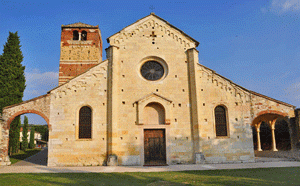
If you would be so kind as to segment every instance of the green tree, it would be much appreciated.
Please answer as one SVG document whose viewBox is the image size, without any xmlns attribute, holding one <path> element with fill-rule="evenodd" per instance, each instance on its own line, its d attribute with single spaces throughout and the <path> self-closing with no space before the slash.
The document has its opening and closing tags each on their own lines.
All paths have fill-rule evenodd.
<svg viewBox="0 0 300 186">
<path fill-rule="evenodd" d="M 2 113 L 4 107 L 7 106 L 22 102 L 23 93 L 25 88 L 25 78 L 24 73 L 25 67 L 21 63 L 23 59 L 19 37 L 17 33 L 9 32 L 9 36 L 5 45 L 4 46 L 3 52 L 0 58 L 0 113 Z M 19 147 L 20 121 L 20 117 L 16 117 L 10 125 L 9 146 L 10 154 L 18 151 L 20 146 Z"/>
<path fill-rule="evenodd" d="M 16 153 L 19 151 L 20 147 L 20 131 L 21 123 L 20 116 L 18 116 L 11 122 L 10 126 L 9 137 L 9 154 Z"/>
<path fill-rule="evenodd" d="M 22 142 L 22 150 L 26 150 L 28 147 L 28 119 L 26 115 L 24 118 L 23 132 L 22 135 L 23 133 Z"/>
<path fill-rule="evenodd" d="M 2 109 L 6 106 L 22 102 L 23 93 L 25 89 L 25 78 L 24 73 L 25 67 L 21 63 L 23 59 L 19 37 L 17 33 L 10 33 L 7 41 L 4 46 L 3 53 L 0 57 L 0 111 L 2 114 Z"/>
<path fill-rule="evenodd" d="M 34 138 L 35 128 L 33 127 L 31 127 L 30 137 L 29 148 L 31 149 L 35 148 L 34 142 Z"/>
</svg>

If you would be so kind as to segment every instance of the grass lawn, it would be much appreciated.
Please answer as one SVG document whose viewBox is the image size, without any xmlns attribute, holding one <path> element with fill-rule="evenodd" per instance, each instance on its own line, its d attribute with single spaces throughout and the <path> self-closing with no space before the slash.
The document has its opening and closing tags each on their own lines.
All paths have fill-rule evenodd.
<svg viewBox="0 0 300 186">
<path fill-rule="evenodd" d="M 159 186 L 164 185 L 164 186 L 187 185 L 208 185 L 212 186 L 223 185 L 231 185 L 235 186 L 239 185 L 243 186 L 252 185 L 258 186 L 263 185 L 268 185 L 272 186 L 281 185 L 300 185 L 300 167 L 291 167 L 287 168 L 275 168 L 253 169 L 223 170 L 194 171 L 174 172 L 159 172 L 143 173 L 139 172 L 131 173 L 52 173 L 30 174 L 0 174 L 0 186 L 27 185 L 102 185 L 107 185 L 111 186 L 118 185 L 128 185 L 132 186 L 137 185 L 146 186 L 144 185 L 153 186 Z"/>
<path fill-rule="evenodd" d="M 10 156 L 11 165 L 12 164 L 13 164 L 17 162 L 25 159 L 41 151 L 41 149 L 29 149 L 25 151 L 20 150 L 20 152 L 12 155 L 13 156 Z"/>
</svg>

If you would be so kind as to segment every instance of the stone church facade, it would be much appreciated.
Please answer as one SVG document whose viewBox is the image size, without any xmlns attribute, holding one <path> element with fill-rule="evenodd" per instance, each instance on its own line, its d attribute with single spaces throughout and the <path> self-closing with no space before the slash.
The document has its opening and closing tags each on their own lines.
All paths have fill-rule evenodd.
<svg viewBox="0 0 300 186">
<path fill-rule="evenodd" d="M 0 161 L 2 165 L 9 164 L 7 152 L 9 123 L 17 116 L 26 113 L 37 113 L 45 119 L 49 127 L 49 139 L 48 166 L 124 165 L 155 165 L 178 164 L 236 162 L 254 162 L 254 150 L 252 132 L 253 126 L 258 133 L 258 150 L 261 146 L 259 135 L 260 125 L 263 121 L 269 124 L 272 132 L 273 141 L 272 148 L 276 152 L 275 132 L 275 123 L 279 118 L 289 123 L 292 149 L 298 141 L 298 131 L 293 129 L 291 119 L 295 120 L 295 107 L 291 105 L 248 90 L 236 84 L 199 63 L 197 47 L 200 43 L 166 21 L 152 13 L 109 37 L 107 41 L 110 45 L 106 50 L 106 60 L 102 61 L 102 41 L 99 27 L 80 23 L 62 26 L 60 63 L 59 68 L 59 86 L 51 90 L 47 94 L 22 103 L 10 106 L 4 108 L 1 121 L 0 142 Z"/>
</svg>

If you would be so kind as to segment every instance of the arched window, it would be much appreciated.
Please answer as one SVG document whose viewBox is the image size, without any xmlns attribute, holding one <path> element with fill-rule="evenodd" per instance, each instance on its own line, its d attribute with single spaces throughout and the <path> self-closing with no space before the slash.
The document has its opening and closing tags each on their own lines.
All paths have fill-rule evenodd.
<svg viewBox="0 0 300 186">
<path fill-rule="evenodd" d="M 227 126 L 226 111 L 225 107 L 221 106 L 217 106 L 215 109 L 215 122 L 216 132 L 216 136 L 228 136 Z"/>
<path fill-rule="evenodd" d="M 87 39 L 87 32 L 86 31 L 82 31 L 81 36 L 81 40 L 86 41 Z"/>
<path fill-rule="evenodd" d="M 79 35 L 78 31 L 74 30 L 76 31 L 73 31 L 73 40 L 79 40 Z"/>
<path fill-rule="evenodd" d="M 81 108 L 79 112 L 79 139 L 84 139 L 89 138 L 87 139 L 91 138 L 92 126 L 92 112 L 91 108 L 85 106 Z"/>
</svg>

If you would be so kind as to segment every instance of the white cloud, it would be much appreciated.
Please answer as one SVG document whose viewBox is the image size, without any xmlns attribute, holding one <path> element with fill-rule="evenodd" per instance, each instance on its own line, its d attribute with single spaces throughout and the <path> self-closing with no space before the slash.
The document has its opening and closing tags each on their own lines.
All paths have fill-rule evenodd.
<svg viewBox="0 0 300 186">
<path fill-rule="evenodd" d="M 57 86 L 58 84 L 58 73 L 56 72 L 40 72 L 40 70 L 38 69 L 33 69 L 31 70 L 25 71 L 26 84 L 26 88 L 24 92 L 24 96 L 23 100 L 27 100 L 45 94 L 50 90 Z"/>
<path fill-rule="evenodd" d="M 293 11 L 299 11 L 300 9 L 300 0 L 272 0 L 270 10 L 278 13 L 281 13 Z"/>
<path fill-rule="evenodd" d="M 296 106 L 299 107 L 300 107 L 300 82 L 296 82 L 298 83 L 294 83 L 290 85 L 286 90 L 285 88 L 286 96 L 287 96 L 290 101 L 291 99 L 291 104 Z"/>
</svg>

